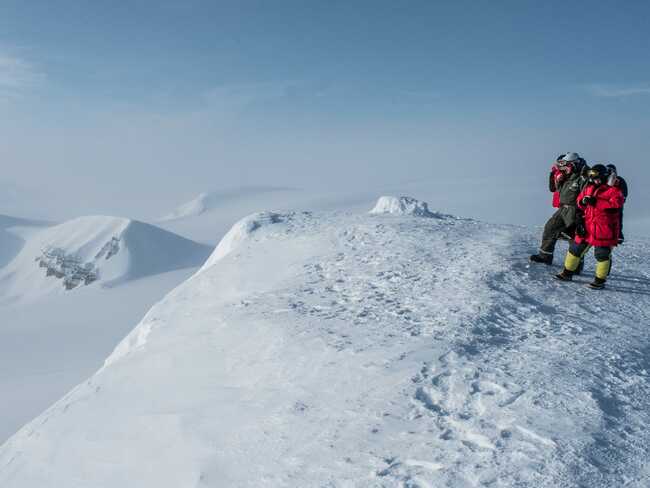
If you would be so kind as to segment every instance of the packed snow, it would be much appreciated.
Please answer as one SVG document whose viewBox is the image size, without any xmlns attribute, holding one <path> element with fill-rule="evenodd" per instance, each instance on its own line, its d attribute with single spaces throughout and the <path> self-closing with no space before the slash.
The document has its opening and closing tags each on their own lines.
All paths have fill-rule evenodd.
<svg viewBox="0 0 650 488">
<path fill-rule="evenodd" d="M 111 217 L 82 217 L 43 230 L 27 240 L 17 256 L 0 272 L 0 302 L 9 302 L 31 300 L 55 291 L 61 292 L 71 290 L 98 282 L 105 286 L 113 286 L 123 282 L 174 270 L 199 266 L 211 252 L 209 247 L 189 240 L 151 225 L 127 219 Z"/>
<path fill-rule="evenodd" d="M 24 425 L 97 370 L 119 341 L 124 338 L 152 305 L 195 272 L 197 268 L 188 268 L 128 282 L 119 287 L 105 288 L 91 286 L 81 288 L 72 293 L 50 294 L 31 302 L 0 305 L 0 445 Z"/>
<path fill-rule="evenodd" d="M 588 275 L 571 284 L 552 281 L 549 268 L 530 266 L 525 257 L 537 242 L 537 231 L 446 217 L 422 218 L 402 210 L 396 213 L 270 213 L 254 215 L 237 224 L 201 270 L 154 306 L 99 370 L 0 447 L 0 484 L 3 488 L 55 486 L 130 487 L 326 487 L 623 487 L 645 488 L 650 485 L 650 384 L 648 241 L 637 240 L 617 249 L 609 288 L 601 293 L 585 288 Z"/>
</svg>

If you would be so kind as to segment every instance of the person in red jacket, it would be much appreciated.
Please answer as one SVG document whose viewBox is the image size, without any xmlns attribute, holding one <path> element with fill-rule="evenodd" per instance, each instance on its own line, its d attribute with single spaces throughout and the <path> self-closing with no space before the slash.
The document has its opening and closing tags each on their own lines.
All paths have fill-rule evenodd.
<svg viewBox="0 0 650 488">
<path fill-rule="evenodd" d="M 596 289 L 604 288 L 611 264 L 611 251 L 619 242 L 621 219 L 620 211 L 624 203 L 624 197 L 620 187 L 607 185 L 608 171 L 604 165 L 597 164 L 588 171 L 588 183 L 578 197 L 578 206 L 584 213 L 583 221 L 576 230 L 576 235 L 565 258 L 564 269 L 556 276 L 557 280 L 570 281 L 579 265 L 581 258 L 594 246 L 594 254 L 597 261 L 594 280 L 589 286 Z"/>
<path fill-rule="evenodd" d="M 560 208 L 560 196 L 559 192 L 557 188 L 559 183 L 564 179 L 566 175 L 562 168 L 566 168 L 566 164 L 564 162 L 564 158 L 566 154 L 562 154 L 557 157 L 556 162 L 552 165 L 549 176 L 549 189 L 553 195 L 552 204 L 554 208 Z"/>
</svg>

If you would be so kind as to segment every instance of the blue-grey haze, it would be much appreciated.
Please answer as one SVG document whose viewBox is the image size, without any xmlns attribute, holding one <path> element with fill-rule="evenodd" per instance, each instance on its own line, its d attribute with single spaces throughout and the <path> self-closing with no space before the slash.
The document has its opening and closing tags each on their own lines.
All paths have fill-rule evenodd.
<svg viewBox="0 0 650 488">
<path fill-rule="evenodd" d="M 147 1 L 101 2 L 4 0 L 0 7 L 0 212 L 36 218 L 62 218 L 91 213 L 112 213 L 146 218 L 159 215 L 201 191 L 247 185 L 279 185 L 319 190 L 405 192 L 431 199 L 433 207 L 500 222 L 541 224 L 550 211 L 546 184 L 547 169 L 558 152 L 579 151 L 590 161 L 613 161 L 630 182 L 632 194 L 626 214 L 631 230 L 650 234 L 647 156 L 650 150 L 650 3 L 646 2 L 421 1 Z"/>
</svg>

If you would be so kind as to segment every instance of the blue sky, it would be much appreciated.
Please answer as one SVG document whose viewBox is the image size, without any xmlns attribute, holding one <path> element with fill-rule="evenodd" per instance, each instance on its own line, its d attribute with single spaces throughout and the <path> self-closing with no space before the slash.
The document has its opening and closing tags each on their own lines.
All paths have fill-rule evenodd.
<svg viewBox="0 0 650 488">
<path fill-rule="evenodd" d="M 288 1 L 266 2 L 166 1 L 96 2 L 4 0 L 0 5 L 0 129 L 7 136 L 0 141 L 3 185 L 41 192 L 43 182 L 67 182 L 81 188 L 75 198 L 61 201 L 60 215 L 101 211 L 152 213 L 166 198 L 180 200 L 206 189 L 251 184 L 272 184 L 308 187 L 374 185 L 379 189 L 397 181 L 478 179 L 486 196 L 498 188 L 504 173 L 543 200 L 545 171 L 555 154 L 567 150 L 581 151 L 589 160 L 613 160 L 635 182 L 650 178 L 645 159 L 650 150 L 646 135 L 650 129 L 650 3 L 578 2 L 472 1 L 440 2 Z M 533 199 L 516 212 L 495 202 L 489 211 L 521 223 L 548 210 Z M 116 184 L 122 189 L 124 206 L 106 204 Z M 487 207 L 479 200 L 479 218 Z M 142 187 L 149 186 L 147 198 L 142 198 Z M 639 218 L 646 210 L 639 199 Z"/>
</svg>

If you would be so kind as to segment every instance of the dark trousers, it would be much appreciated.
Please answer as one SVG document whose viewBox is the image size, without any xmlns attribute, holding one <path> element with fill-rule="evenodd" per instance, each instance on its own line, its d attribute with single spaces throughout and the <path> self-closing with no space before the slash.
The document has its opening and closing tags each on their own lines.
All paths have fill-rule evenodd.
<svg viewBox="0 0 650 488">
<path fill-rule="evenodd" d="M 576 207 L 568 206 L 563 206 L 556 211 L 550 218 L 545 225 L 540 248 L 540 254 L 553 255 L 556 244 L 562 233 L 572 236 L 575 231 L 576 219 Z"/>
</svg>

